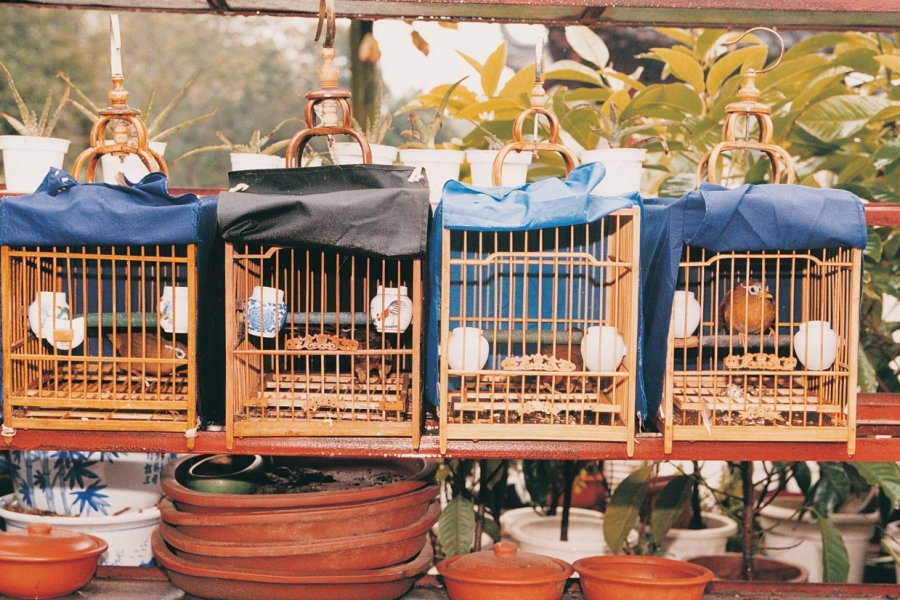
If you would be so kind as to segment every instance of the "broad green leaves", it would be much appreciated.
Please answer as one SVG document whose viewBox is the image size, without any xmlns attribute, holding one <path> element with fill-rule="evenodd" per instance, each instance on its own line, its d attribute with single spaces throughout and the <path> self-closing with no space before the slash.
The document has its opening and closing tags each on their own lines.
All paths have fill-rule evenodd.
<svg viewBox="0 0 900 600">
<path fill-rule="evenodd" d="M 822 537 L 822 554 L 823 576 L 824 582 L 846 583 L 849 572 L 849 556 L 840 533 L 832 523 L 824 518 L 819 518 L 818 522 Z"/>
<path fill-rule="evenodd" d="M 827 98 L 810 107 L 797 118 L 797 125 L 814 137 L 825 142 L 834 142 L 848 138 L 861 130 L 867 125 L 874 115 L 888 106 L 888 101 L 881 97 L 849 95 L 850 94 Z"/>
<path fill-rule="evenodd" d="M 607 66 L 610 57 L 608 48 L 601 38 L 586 26 L 571 26 L 567 28 L 565 33 L 567 41 L 574 51 L 581 57 L 601 69 Z"/>
<path fill-rule="evenodd" d="M 714 97 L 725 80 L 738 69 L 745 70 L 749 68 L 760 69 L 767 55 L 767 48 L 763 46 L 749 46 L 726 54 L 713 64 L 706 77 L 706 88 L 710 97 Z"/>
<path fill-rule="evenodd" d="M 438 527 L 439 538 L 446 557 L 468 553 L 473 548 L 476 523 L 474 505 L 471 500 L 459 495 L 453 498 L 442 511 L 439 518 Z"/>
<path fill-rule="evenodd" d="M 655 48 L 646 56 L 662 61 L 668 70 L 679 79 L 692 86 L 697 93 L 703 92 L 705 88 L 705 79 L 703 69 L 697 59 L 685 53 L 675 49 L 665 48 Z"/>
<path fill-rule="evenodd" d="M 618 485 L 611 497 L 605 513 L 603 526 L 605 542 L 613 553 L 620 552 L 630 531 L 634 528 L 638 518 L 641 504 L 646 493 L 653 467 L 649 464 L 635 470 Z"/>
</svg>

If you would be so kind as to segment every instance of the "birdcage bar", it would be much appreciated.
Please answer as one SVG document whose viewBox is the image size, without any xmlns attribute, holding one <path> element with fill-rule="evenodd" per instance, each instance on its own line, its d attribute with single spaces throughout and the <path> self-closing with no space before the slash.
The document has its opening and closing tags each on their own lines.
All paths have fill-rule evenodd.
<svg viewBox="0 0 900 600">
<path fill-rule="evenodd" d="M 131 431 L 187 431 L 196 425 L 196 314 L 188 308 L 196 305 L 195 246 L 160 245 L 141 247 L 66 246 L 2 248 L 2 276 L 8 284 L 3 291 L 4 425 L 12 429 L 41 429 Z M 165 287 L 187 286 L 187 306 L 172 302 L 173 320 L 187 318 L 183 344 L 161 328 L 158 303 Z M 42 313 L 47 295 L 47 309 L 52 318 Z M 64 299 L 57 308 L 58 296 Z"/>
<path fill-rule="evenodd" d="M 226 244 L 226 334 L 228 341 L 226 382 L 229 392 L 226 417 L 228 425 L 227 443 L 231 446 L 234 437 L 269 436 L 379 436 L 410 437 L 417 448 L 419 436 L 420 410 L 418 406 L 421 340 L 422 269 L 420 260 L 399 260 L 299 247 L 268 246 L 255 244 Z M 377 331 L 369 314 L 370 299 L 378 286 L 407 287 L 412 290 L 412 318 L 408 331 Z M 283 331 L 265 340 L 248 334 L 245 302 L 259 286 L 283 290 L 286 304 L 275 307 L 275 320 L 284 319 Z"/>
<path fill-rule="evenodd" d="M 618 369 L 598 372 L 583 368 L 580 347 L 584 331 L 591 326 L 608 325 L 629 336 L 627 347 L 635 348 L 638 225 L 635 211 L 627 208 L 588 225 L 572 225 L 529 231 L 445 231 L 442 240 L 440 408 L 442 446 L 450 439 L 549 439 L 613 440 L 633 442 L 634 359 L 629 352 Z M 481 370 L 453 369 L 448 362 L 450 332 L 459 327 L 479 328 L 489 347 L 488 362 Z M 465 365 L 467 348 L 463 345 L 461 362 Z"/>
<path fill-rule="evenodd" d="M 849 453 L 853 453 L 856 423 L 856 370 L 861 268 L 861 251 L 848 248 L 761 252 L 714 252 L 686 245 L 680 266 L 679 291 L 693 293 L 702 308 L 698 332 L 683 338 L 675 338 L 675 314 L 669 336 L 668 364 L 673 365 L 666 376 L 664 412 L 666 451 L 671 451 L 672 440 L 847 441 Z M 808 335 L 797 350 L 794 340 L 804 322 L 828 321 L 838 339 L 833 364 L 821 369 L 804 365 L 801 354 L 821 367 L 826 351 L 824 341 L 814 347 Z M 765 302 L 754 302 L 749 295 L 742 295 L 743 281 L 751 288 L 753 279 L 764 296 L 771 289 L 774 317 L 771 323 L 754 332 L 766 309 Z M 685 302 L 681 321 L 688 321 L 688 306 Z M 745 309 L 733 298 L 746 298 Z"/>
</svg>

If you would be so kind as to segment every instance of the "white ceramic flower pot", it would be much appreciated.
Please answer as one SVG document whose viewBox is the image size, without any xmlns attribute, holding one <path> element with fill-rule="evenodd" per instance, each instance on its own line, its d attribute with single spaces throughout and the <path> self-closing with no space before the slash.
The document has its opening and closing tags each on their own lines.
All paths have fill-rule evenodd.
<svg viewBox="0 0 900 600">
<path fill-rule="evenodd" d="M 260 169 L 276 169 L 285 167 L 285 159 L 279 156 L 254 153 L 230 153 L 231 167 L 231 171 L 238 171 Z"/>
<path fill-rule="evenodd" d="M 127 180 L 133 183 L 137 183 L 144 177 L 149 174 L 149 171 L 140 158 L 136 155 L 131 154 L 122 158 L 107 154 L 101 156 L 100 160 L 102 171 L 102 181 L 109 184 L 117 184 L 116 175 L 121 171 Z M 149 141 L 149 148 L 161 156 L 164 156 L 167 146 L 167 142 Z M 107 145 L 111 144 L 111 141 L 107 140 Z"/>
<path fill-rule="evenodd" d="M 796 518 L 796 509 L 799 505 L 799 500 L 789 499 L 779 500 L 761 509 L 760 514 L 760 523 L 765 532 L 765 554 L 771 557 L 804 565 L 809 570 L 809 581 L 813 583 L 823 581 L 821 528 L 807 513 L 799 523 Z M 869 539 L 873 536 L 878 517 L 877 513 L 835 513 L 828 516 L 828 520 L 837 528 L 841 535 L 848 552 L 850 566 L 847 583 L 861 583 L 865 565 L 865 557 Z"/>
<path fill-rule="evenodd" d="M 248 332 L 253 335 L 266 338 L 274 338 L 285 324 L 287 315 L 287 306 L 284 300 L 285 292 L 279 289 L 270 287 L 255 286 L 247 300 L 246 320 Z"/>
<path fill-rule="evenodd" d="M 679 338 L 685 338 L 691 336 L 695 332 L 699 325 L 701 317 L 701 306 L 699 302 L 696 298 L 694 292 L 687 292 L 680 290 L 675 292 L 673 301 L 672 318 L 674 337 Z"/>
<path fill-rule="evenodd" d="M 159 509 L 154 506 L 140 510 L 132 510 L 115 516 L 83 516 L 79 517 L 65 516 L 47 516 L 27 514 L 10 509 L 15 507 L 15 499 L 13 495 L 8 495 L 0 499 L 0 516 L 5 520 L 8 531 L 19 530 L 26 530 L 29 524 L 44 524 L 56 528 L 70 530 L 99 537 L 108 543 L 108 551 L 101 556 L 99 564 L 109 566 L 149 566 L 154 564 L 150 543 L 151 535 L 159 522 L 160 514 Z"/>
<path fill-rule="evenodd" d="M 498 154 L 498 150 L 466 150 L 465 154 L 471 169 L 472 182 L 474 186 L 483 187 L 493 187 L 493 166 L 494 160 Z M 508 187 L 518 187 L 526 183 L 528 168 L 532 161 L 533 156 L 532 152 L 510 152 L 505 158 L 501 176 L 501 186 Z"/>
<path fill-rule="evenodd" d="M 165 286 L 158 307 L 158 313 L 160 326 L 166 333 L 187 333 L 189 319 L 188 288 L 183 286 Z"/>
<path fill-rule="evenodd" d="M 604 540 L 603 529 L 603 514 L 597 511 L 575 508 L 570 509 L 569 520 L 568 541 L 560 541 L 561 509 L 553 516 L 542 515 L 529 506 L 504 512 L 500 520 L 503 533 L 518 544 L 520 552 L 528 552 L 561 559 L 570 563 L 584 557 L 610 554 L 609 549 Z"/>
<path fill-rule="evenodd" d="M 624 339 L 613 326 L 590 326 L 583 335 L 580 347 L 585 368 L 590 371 L 605 373 L 612 373 L 618 368 L 627 352 Z"/>
<path fill-rule="evenodd" d="M 460 167 L 465 157 L 465 153 L 461 151 L 440 149 L 399 149 L 400 162 L 405 166 L 416 167 L 420 166 L 424 168 L 429 186 L 429 202 L 434 210 L 440 201 L 443 188 L 447 181 L 459 178 Z"/>
<path fill-rule="evenodd" d="M 835 361 L 839 339 L 828 321 L 809 321 L 799 325 L 797 331 L 793 337 L 793 347 L 798 359 L 809 371 L 823 371 L 829 369 Z"/>
<path fill-rule="evenodd" d="M 6 191 L 16 193 L 31 193 L 36 190 L 47 174 L 50 168 L 62 168 L 65 155 L 70 144 L 69 140 L 59 138 L 15 135 L 2 135 L 0 139 L 0 150 L 2 154 L 4 166 L 4 178 Z"/>
<path fill-rule="evenodd" d="M 168 454 L 34 451 L 11 451 L 10 461 L 15 499 L 19 506 L 62 515 L 103 516 L 113 515 L 123 511 L 149 508 L 157 504 L 162 496 L 159 481 L 161 470 L 172 456 Z"/>
<path fill-rule="evenodd" d="M 487 362 L 490 350 L 489 344 L 479 328 L 473 327 L 458 327 L 451 330 L 448 342 L 447 357 L 448 365 L 451 370 L 474 372 L 482 369 Z"/>
<path fill-rule="evenodd" d="M 363 163 L 362 155 L 362 151 L 358 143 L 354 142 L 338 142 L 334 144 L 334 151 L 339 165 L 359 164 Z M 379 144 L 370 144 L 372 156 L 372 164 L 391 165 L 396 161 L 398 151 L 397 148 L 392 146 Z"/>
<path fill-rule="evenodd" d="M 640 192 L 642 167 L 647 151 L 643 149 L 631 148 L 607 148 L 583 151 L 580 156 L 582 163 L 599 162 L 603 163 L 606 168 L 605 176 L 592 192 L 594 195 L 607 196 L 617 196 Z"/>
<path fill-rule="evenodd" d="M 413 313 L 413 306 L 408 294 L 406 286 L 394 287 L 378 286 L 376 292 L 370 303 L 370 315 L 373 324 L 378 332 L 397 333 L 403 333 L 410 325 Z"/>
<path fill-rule="evenodd" d="M 686 560 L 698 556 L 718 555 L 725 552 L 728 538 L 737 532 L 738 526 L 734 520 L 722 515 L 703 512 L 702 517 L 705 528 L 697 530 L 685 529 L 670 529 L 661 545 L 661 549 L 663 557 L 679 560 Z"/>
</svg>

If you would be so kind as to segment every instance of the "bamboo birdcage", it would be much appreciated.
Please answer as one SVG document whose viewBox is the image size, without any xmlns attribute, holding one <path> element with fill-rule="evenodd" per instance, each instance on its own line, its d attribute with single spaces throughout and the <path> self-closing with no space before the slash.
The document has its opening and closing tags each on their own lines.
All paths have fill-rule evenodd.
<svg viewBox="0 0 900 600">
<path fill-rule="evenodd" d="M 3 434 L 8 440 L 18 429 L 184 432 L 191 448 L 196 430 L 197 377 L 196 354 L 197 253 L 195 244 L 119 246 L 95 245 L 2 246 L 2 332 L 4 377 Z M 74 169 L 75 176 L 87 165 L 87 180 L 91 182 L 101 154 L 137 155 L 151 171 L 167 172 L 164 161 L 147 147 L 147 130 L 136 109 L 129 108 L 122 75 L 114 76 L 109 108 L 102 110 L 91 132 L 91 146 L 77 158 Z M 106 132 L 109 125 L 114 129 L 112 143 L 107 143 Z"/>
<path fill-rule="evenodd" d="M 626 442 L 629 455 L 633 452 L 635 415 L 639 248 L 640 228 L 638 207 L 622 208 L 592 223 L 519 231 L 472 231 L 443 228 L 441 254 L 439 396 L 441 450 L 445 452 L 448 440 L 512 439 L 521 440 L 601 440 Z M 514 141 L 503 148 L 494 163 L 493 180 L 499 185 L 504 158 L 511 152 L 551 151 L 563 155 L 568 172 L 575 163 L 569 151 L 558 143 L 559 125 L 554 113 L 544 108 L 544 92 L 539 71 L 532 92 L 532 107 L 520 114 L 513 127 Z M 596 326 L 613 327 L 623 338 L 627 351 L 621 364 L 605 370 L 589 370 L 583 363 L 580 347 L 583 333 Z M 489 347 L 482 367 L 468 363 L 465 354 L 474 351 L 463 342 L 461 364 L 450 365 L 456 328 L 477 328 Z M 523 142 L 522 130 L 528 116 L 547 118 L 550 128 L 549 142 Z"/>
<path fill-rule="evenodd" d="M 855 449 L 858 335 L 863 251 L 851 247 L 780 251 L 716 252 L 685 245 L 680 263 L 676 290 L 686 296 L 674 309 L 669 333 L 663 416 L 666 452 L 679 440 L 827 442 L 846 442 L 851 455 Z M 710 182 L 716 182 L 716 165 L 722 151 L 752 150 L 764 153 L 772 163 L 772 183 L 779 183 L 783 174 L 791 184 L 795 175 L 790 154 L 772 142 L 772 124 L 769 107 L 760 103 L 754 80 L 759 73 L 749 69 L 739 92 L 739 101 L 728 105 L 722 140 L 701 160 L 696 177 L 700 183 L 707 168 Z M 758 140 L 735 139 L 738 119 L 756 119 Z M 836 336 L 800 334 L 811 323 L 826 321 Z M 692 330 L 691 311 L 699 324 Z M 835 349 L 833 364 L 827 357 Z"/>
<path fill-rule="evenodd" d="M 234 437 L 275 436 L 302 436 L 403 437 L 411 439 L 411 449 L 418 448 L 421 427 L 420 406 L 423 275 L 421 258 L 398 259 L 316 247 L 227 242 L 225 254 L 226 275 L 226 419 L 227 443 L 230 448 Z M 332 64 L 333 13 L 323 49 L 322 89 L 307 94 L 306 128 L 294 136 L 287 150 L 286 166 L 297 167 L 304 146 L 314 136 L 349 135 L 361 145 L 364 164 L 372 162 L 369 145 L 361 134 L 351 128 L 349 93 L 337 88 L 337 68 Z M 255 288 L 272 287 L 284 292 L 284 304 L 275 308 L 272 316 L 285 323 L 279 333 L 269 338 L 248 334 L 247 309 Z M 380 326 L 376 315 L 389 315 L 405 291 L 411 310 L 409 328 Z M 316 107 L 322 105 L 322 124 L 314 125 Z M 378 294 L 380 288 L 393 288 L 398 295 Z"/>
</svg>

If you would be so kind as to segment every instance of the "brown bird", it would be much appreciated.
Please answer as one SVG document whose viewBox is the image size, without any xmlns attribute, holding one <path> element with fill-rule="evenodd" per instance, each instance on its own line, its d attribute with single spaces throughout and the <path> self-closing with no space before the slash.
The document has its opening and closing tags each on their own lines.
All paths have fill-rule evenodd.
<svg viewBox="0 0 900 600">
<path fill-rule="evenodd" d="M 130 336 L 126 333 L 110 334 L 106 336 L 113 343 L 117 355 L 122 358 L 144 359 L 144 362 L 133 362 L 119 367 L 139 377 L 145 387 L 149 387 L 161 377 L 169 376 L 175 371 L 186 366 L 186 364 L 160 363 L 155 359 L 172 359 L 183 360 L 187 355 L 187 347 L 181 343 L 159 338 L 153 333 L 132 332 Z"/>
<path fill-rule="evenodd" d="M 549 356 L 568 361 L 572 363 L 575 371 L 584 371 L 584 365 L 581 353 L 580 346 L 575 344 L 570 345 L 561 343 L 554 346 L 550 345 L 541 347 L 541 354 L 545 356 Z M 589 380 L 584 377 L 573 377 L 562 372 L 555 385 L 551 385 L 551 378 L 545 377 L 542 386 L 546 391 L 550 392 L 554 391 L 554 386 L 557 391 L 571 392 L 574 391 L 578 392 L 583 390 L 588 391 L 593 387 L 589 385 Z"/>
<path fill-rule="evenodd" d="M 727 331 L 737 333 L 743 342 L 745 334 L 752 333 L 760 333 L 765 331 L 773 324 L 776 314 L 776 306 L 772 295 L 765 284 L 757 280 L 750 279 L 746 282 L 740 282 L 730 291 L 726 293 L 720 306 L 721 315 Z"/>
</svg>

